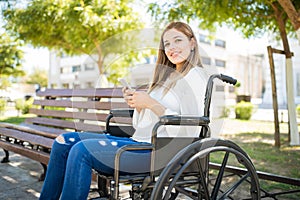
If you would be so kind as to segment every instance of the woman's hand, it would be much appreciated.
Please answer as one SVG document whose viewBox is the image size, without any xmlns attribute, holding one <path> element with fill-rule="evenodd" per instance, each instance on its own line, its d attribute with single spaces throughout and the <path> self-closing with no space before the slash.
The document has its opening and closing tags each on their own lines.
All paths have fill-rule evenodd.
<svg viewBox="0 0 300 200">
<path fill-rule="evenodd" d="M 129 99 L 129 105 L 136 108 L 140 108 L 142 109 L 146 108 L 150 108 L 153 103 L 153 100 L 147 92 L 141 91 L 135 91 Z"/>
<path fill-rule="evenodd" d="M 141 110 L 142 109 L 149 109 L 153 111 L 156 115 L 160 116 L 164 114 L 166 108 L 157 101 L 151 97 L 148 93 L 143 91 L 139 91 L 131 90 L 125 87 L 123 89 L 122 88 L 123 96 L 126 102 L 130 107 L 135 108 L 139 113 Z"/>
<path fill-rule="evenodd" d="M 135 91 L 129 101 L 130 106 L 134 107 L 135 108 L 139 111 L 142 109 L 149 109 L 153 111 L 156 115 L 160 116 L 164 114 L 166 108 L 156 100 L 151 97 L 147 92 L 141 91 Z"/>
<path fill-rule="evenodd" d="M 128 105 L 131 106 L 130 102 L 129 102 L 132 98 L 132 96 L 135 91 L 131 89 L 126 88 L 128 87 L 124 87 L 122 88 L 123 96 L 123 97 Z"/>
</svg>

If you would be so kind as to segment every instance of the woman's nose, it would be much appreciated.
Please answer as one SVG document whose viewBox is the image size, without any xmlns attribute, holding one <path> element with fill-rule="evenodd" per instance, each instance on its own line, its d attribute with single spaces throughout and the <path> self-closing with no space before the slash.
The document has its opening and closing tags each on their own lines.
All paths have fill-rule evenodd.
<svg viewBox="0 0 300 200">
<path fill-rule="evenodd" d="M 176 46 L 174 43 L 170 43 L 170 49 L 174 49 Z"/>
<path fill-rule="evenodd" d="M 167 48 L 168 51 L 174 50 L 176 47 L 177 46 L 173 43 L 170 43 L 168 47 Z"/>
</svg>

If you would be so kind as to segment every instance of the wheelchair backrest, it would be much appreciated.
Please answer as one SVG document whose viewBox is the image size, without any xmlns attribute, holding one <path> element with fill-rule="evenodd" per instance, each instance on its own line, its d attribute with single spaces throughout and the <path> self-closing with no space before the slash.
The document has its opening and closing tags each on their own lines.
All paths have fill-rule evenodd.
<svg viewBox="0 0 300 200">
<path fill-rule="evenodd" d="M 188 118 L 184 122 L 184 116 L 175 116 L 172 122 L 172 117 L 168 116 L 163 116 L 157 124 L 157 126 L 153 128 L 158 130 L 158 126 L 163 125 L 193 125 L 202 126 L 201 131 L 198 138 L 186 138 L 180 137 L 172 138 L 168 137 L 168 138 L 157 137 L 157 130 L 154 130 L 152 134 L 152 142 L 154 150 L 152 154 L 151 165 L 155 169 L 151 169 L 157 176 L 160 172 L 175 155 L 181 150 L 196 141 L 204 138 L 209 136 L 209 125 L 210 107 L 213 85 L 213 81 L 216 77 L 224 82 L 232 84 L 236 84 L 236 80 L 228 76 L 220 74 L 215 74 L 210 76 L 207 83 L 205 96 L 204 103 L 204 116 L 194 117 Z M 107 131 L 112 135 L 129 137 L 133 134 L 134 130 L 133 128 L 127 125 L 123 126 L 118 123 L 112 127 L 108 121 L 113 117 L 132 117 L 133 111 L 123 110 L 116 109 L 111 111 L 111 115 L 108 116 L 107 121 Z"/>
<path fill-rule="evenodd" d="M 182 137 L 170 138 L 160 137 L 158 138 L 157 138 L 154 151 L 152 155 L 152 161 L 154 161 L 154 170 L 152 169 L 154 173 L 154 175 L 159 175 L 160 173 L 173 157 L 181 150 L 187 146 L 200 139 L 201 138 Z M 193 171 L 193 168 L 188 170 Z"/>
<path fill-rule="evenodd" d="M 180 150 L 186 147 L 196 141 L 210 136 L 209 122 L 210 114 L 210 107 L 211 99 L 213 88 L 213 79 L 217 78 L 227 83 L 235 85 L 237 80 L 225 75 L 219 74 L 215 74 L 210 76 L 207 83 L 204 104 L 204 116 L 193 117 L 175 116 L 173 120 L 171 116 L 163 116 L 160 120 L 156 125 L 152 134 L 152 143 L 156 145 L 154 145 L 154 151 L 152 155 L 152 165 L 155 169 L 151 169 L 154 173 L 158 175 L 159 173 L 169 162 Z M 157 137 L 157 130 L 160 125 L 191 125 L 202 126 L 201 131 L 198 138 L 183 138 L 179 137 L 175 138 L 163 138 Z M 205 157 L 201 161 L 202 168 L 204 169 L 208 161 Z M 196 166 L 192 166 L 188 171 L 193 171 Z"/>
</svg>

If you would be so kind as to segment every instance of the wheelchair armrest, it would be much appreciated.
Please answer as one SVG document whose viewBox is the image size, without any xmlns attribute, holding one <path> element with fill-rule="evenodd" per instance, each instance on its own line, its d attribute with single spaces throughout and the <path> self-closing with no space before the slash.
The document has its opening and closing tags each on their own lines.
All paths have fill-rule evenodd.
<svg viewBox="0 0 300 200">
<path fill-rule="evenodd" d="M 159 127 L 163 125 L 168 125 L 187 126 L 201 126 L 203 127 L 201 130 L 199 137 L 202 138 L 208 137 L 210 133 L 208 124 L 209 126 L 210 121 L 209 117 L 203 116 L 200 117 L 196 116 L 173 115 L 172 115 L 163 115 L 165 116 L 161 116 L 159 120 L 155 125 L 152 130 L 152 136 L 151 143 L 155 143 L 156 142 L 156 138 L 157 132 Z"/>
<path fill-rule="evenodd" d="M 165 116 L 161 116 L 159 121 L 160 125 L 178 125 L 195 126 L 201 126 L 208 125 L 210 121 L 209 118 L 210 117 L 201 116 L 203 117 L 193 116 L 175 115 L 163 115 Z"/>
<path fill-rule="evenodd" d="M 120 160 L 122 153 L 126 152 L 127 151 L 139 151 L 148 150 L 152 151 L 153 149 L 153 145 L 151 144 L 130 144 L 123 146 L 118 149 L 115 156 L 114 163 L 114 174 L 115 188 L 117 188 L 116 192 L 117 191 L 118 191 L 119 184 L 119 180 L 120 164 Z M 114 199 L 117 199 L 118 197 L 118 192 L 113 194 Z"/>
</svg>

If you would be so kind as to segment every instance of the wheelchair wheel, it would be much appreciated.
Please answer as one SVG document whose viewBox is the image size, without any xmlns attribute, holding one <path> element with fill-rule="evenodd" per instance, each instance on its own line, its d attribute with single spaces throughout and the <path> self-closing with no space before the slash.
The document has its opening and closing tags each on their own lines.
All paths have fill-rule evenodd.
<svg viewBox="0 0 300 200">
<path fill-rule="evenodd" d="M 193 143 L 182 150 L 172 159 L 162 172 L 155 185 L 151 194 L 151 200 L 164 199 L 164 200 L 177 199 L 260 199 L 260 192 L 259 183 L 255 168 L 247 154 L 237 145 L 230 141 L 208 138 Z"/>
</svg>

